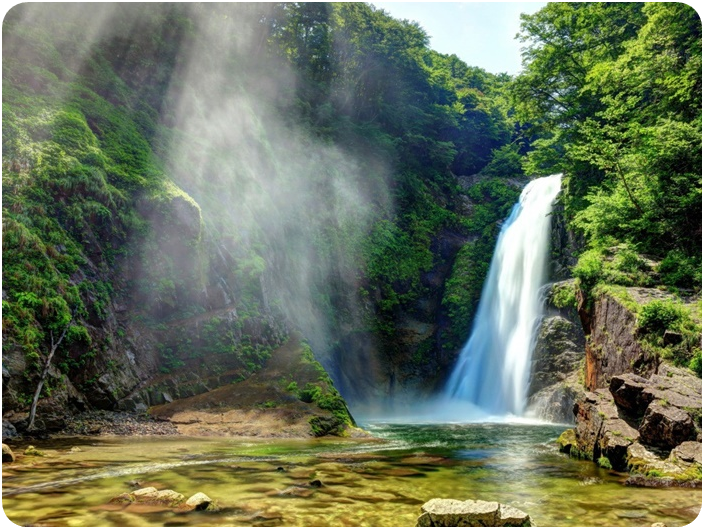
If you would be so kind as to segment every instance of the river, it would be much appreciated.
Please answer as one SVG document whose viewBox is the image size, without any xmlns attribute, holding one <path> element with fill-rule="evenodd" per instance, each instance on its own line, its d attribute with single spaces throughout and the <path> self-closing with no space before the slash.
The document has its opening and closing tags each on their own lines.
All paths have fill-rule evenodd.
<svg viewBox="0 0 704 529">
<path fill-rule="evenodd" d="M 701 489 L 653 489 L 624 487 L 625 475 L 598 468 L 593 462 L 573 460 L 557 451 L 554 441 L 565 426 L 526 424 L 403 424 L 373 423 L 362 425 L 378 439 L 256 440 L 174 437 L 92 437 L 58 439 L 36 444 L 48 457 L 25 458 L 21 464 L 3 465 L 3 507 L 8 518 L 18 525 L 65 526 L 414 526 L 422 503 L 434 497 L 499 501 L 526 511 L 537 526 L 649 526 L 656 521 L 671 526 L 685 526 L 699 514 L 702 498 Z M 146 485 L 172 489 L 189 496 L 200 491 L 218 501 L 221 511 L 181 513 L 146 506 L 109 504 L 111 497 Z M 311 480 L 321 480 L 323 487 L 311 487 Z"/>
</svg>

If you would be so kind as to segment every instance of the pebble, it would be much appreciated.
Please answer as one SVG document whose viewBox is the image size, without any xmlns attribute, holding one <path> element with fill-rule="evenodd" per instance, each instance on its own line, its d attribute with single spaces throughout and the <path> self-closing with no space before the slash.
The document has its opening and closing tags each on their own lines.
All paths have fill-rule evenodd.
<svg viewBox="0 0 704 529">
<path fill-rule="evenodd" d="M 81 413 L 72 417 L 68 424 L 60 434 L 67 435 L 114 435 L 118 436 L 161 435 L 179 435 L 177 428 L 170 422 L 155 420 L 148 416 L 136 415 L 126 412 L 120 412 L 100 410 Z"/>
</svg>

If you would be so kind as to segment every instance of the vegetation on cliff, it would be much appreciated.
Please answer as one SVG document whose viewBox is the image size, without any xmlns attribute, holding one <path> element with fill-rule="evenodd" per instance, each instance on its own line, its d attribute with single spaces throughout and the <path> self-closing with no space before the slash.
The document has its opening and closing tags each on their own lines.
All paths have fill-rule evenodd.
<svg viewBox="0 0 704 529">
<path fill-rule="evenodd" d="M 534 15 L 523 17 L 522 38 L 526 43 L 525 68 L 509 89 L 519 120 L 533 140 L 524 165 L 529 173 L 547 168 L 565 173 L 564 214 L 572 230 L 583 236 L 584 246 L 572 249 L 579 259 L 573 271 L 584 294 L 582 310 L 591 311 L 597 285 L 664 287 L 683 296 L 698 295 L 699 311 L 685 310 L 680 301 L 657 301 L 642 307 L 633 302 L 644 344 L 664 358 L 700 371 L 701 359 L 701 139 L 701 22 L 695 10 L 686 4 L 594 3 L 579 4 L 552 3 Z M 679 335 L 677 342 L 663 343 L 666 331 Z"/>
<path fill-rule="evenodd" d="M 367 4 L 284 4 L 71 6 L 59 13 L 56 7 L 16 6 L 3 21 L 3 348 L 6 408 L 20 410 L 29 403 L 52 338 L 68 328 L 41 396 L 72 395 L 71 400 L 101 407 L 158 405 L 170 376 L 184 392 L 202 391 L 211 383 L 252 375 L 293 328 L 302 330 L 327 369 L 336 374 L 331 352 L 342 334 L 361 329 L 380 339 L 382 357 L 395 344 L 399 314 L 411 312 L 430 289 L 424 276 L 458 251 L 441 258 L 434 248 L 446 232 L 464 241 L 477 237 L 455 268 L 445 302 L 449 327 L 448 343 L 459 344 L 471 318 L 499 222 L 515 199 L 515 191 L 501 180 L 522 175 L 503 96 L 509 76 L 496 76 L 429 49 L 427 36 L 417 24 L 398 21 Z M 485 179 L 468 189 L 460 186 L 455 176 L 484 171 Z M 464 199 L 477 203 L 473 212 L 458 207 Z"/>
</svg>

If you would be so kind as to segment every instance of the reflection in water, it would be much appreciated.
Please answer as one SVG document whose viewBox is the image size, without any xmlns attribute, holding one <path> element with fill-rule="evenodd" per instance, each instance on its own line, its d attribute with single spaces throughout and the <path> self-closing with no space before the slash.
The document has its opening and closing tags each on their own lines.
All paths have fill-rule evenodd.
<svg viewBox="0 0 704 529">
<path fill-rule="evenodd" d="M 258 440 L 254 442 L 219 438 L 100 438 L 63 440 L 46 446 L 49 458 L 24 459 L 22 466 L 3 466 L 3 506 L 8 517 L 17 524 L 69 526 L 414 526 L 421 504 L 434 497 L 487 499 L 513 505 L 531 514 L 537 526 L 641 526 L 659 522 L 682 527 L 695 518 L 701 505 L 701 490 L 635 489 L 622 485 L 623 476 L 597 468 L 593 463 L 573 460 L 557 452 L 553 441 L 562 430 L 562 426 L 494 424 L 411 425 L 375 423 L 364 426 L 381 440 Z M 217 513 L 176 513 L 169 510 L 107 504 L 111 498 L 137 486 L 152 486 L 173 489 L 187 496 L 200 491 L 219 501 L 222 510 Z M 81 442 L 81 452 L 68 452 L 68 448 Z M 321 488 L 309 486 L 312 479 L 322 480 Z"/>
</svg>

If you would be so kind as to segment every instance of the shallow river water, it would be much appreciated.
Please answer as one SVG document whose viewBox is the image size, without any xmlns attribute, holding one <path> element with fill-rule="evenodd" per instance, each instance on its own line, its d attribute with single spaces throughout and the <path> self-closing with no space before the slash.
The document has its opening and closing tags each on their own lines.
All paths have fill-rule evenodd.
<svg viewBox="0 0 704 529">
<path fill-rule="evenodd" d="M 537 526 L 649 526 L 656 521 L 671 526 L 685 526 L 697 517 L 702 503 L 702 489 L 648 489 L 623 486 L 624 475 L 597 468 L 593 463 L 573 460 L 557 451 L 554 441 L 565 427 L 551 425 L 501 424 L 408 425 L 376 423 L 362 425 L 382 440 L 236 440 L 224 438 L 135 438 L 101 437 L 54 440 L 36 447 L 46 450 L 48 458 L 32 458 L 33 465 L 3 465 L 3 507 L 10 520 L 19 525 L 67 526 L 414 526 L 423 503 L 432 498 L 481 499 L 510 504 L 530 514 Z M 180 513 L 145 506 L 108 504 L 110 498 L 142 486 L 173 489 L 187 497 L 199 491 L 218 501 L 221 511 Z M 322 488 L 309 486 L 313 479 L 322 481 Z"/>
</svg>

